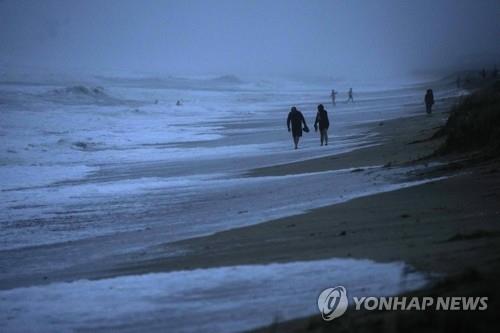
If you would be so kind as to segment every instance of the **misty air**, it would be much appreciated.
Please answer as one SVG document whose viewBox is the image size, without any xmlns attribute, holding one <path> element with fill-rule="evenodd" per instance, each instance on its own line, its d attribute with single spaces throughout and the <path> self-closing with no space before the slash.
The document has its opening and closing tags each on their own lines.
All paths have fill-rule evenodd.
<svg viewBox="0 0 500 333">
<path fill-rule="evenodd" d="M 354 1 L 330 0 L 85 0 L 0 0 L 0 324 L 2 332 L 309 332 L 497 332 L 500 303 L 500 154 L 500 2 L 493 0 Z"/>
</svg>

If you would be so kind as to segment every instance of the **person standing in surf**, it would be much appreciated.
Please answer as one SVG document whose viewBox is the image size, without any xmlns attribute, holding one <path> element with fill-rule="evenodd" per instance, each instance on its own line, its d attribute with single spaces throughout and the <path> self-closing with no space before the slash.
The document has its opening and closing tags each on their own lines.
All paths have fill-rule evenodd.
<svg viewBox="0 0 500 333">
<path fill-rule="evenodd" d="M 317 108 L 317 112 L 316 119 L 314 125 L 315 130 L 317 133 L 318 129 L 318 125 L 319 125 L 320 137 L 321 146 L 323 146 L 323 144 L 328 145 L 328 133 L 329 123 L 328 114 L 323 105 L 319 104 Z"/>
<path fill-rule="evenodd" d="M 353 95 L 353 91 L 351 87 L 348 92 L 348 98 L 347 103 L 351 101 L 352 102 L 354 103 Z"/>
<path fill-rule="evenodd" d="M 425 101 L 427 115 L 432 113 L 432 107 L 434 103 L 434 99 L 433 90 L 428 88 L 424 99 Z"/>
<path fill-rule="evenodd" d="M 292 132 L 293 142 L 294 140 L 295 149 L 298 149 L 298 145 L 300 138 L 302 135 L 302 131 L 308 132 L 309 130 L 306 123 L 305 119 L 302 113 L 294 106 L 291 110 L 288 115 L 287 122 L 288 132 Z"/>
<path fill-rule="evenodd" d="M 332 88 L 331 94 L 332 106 L 335 106 L 336 104 L 336 98 L 337 92 L 333 89 Z"/>
</svg>

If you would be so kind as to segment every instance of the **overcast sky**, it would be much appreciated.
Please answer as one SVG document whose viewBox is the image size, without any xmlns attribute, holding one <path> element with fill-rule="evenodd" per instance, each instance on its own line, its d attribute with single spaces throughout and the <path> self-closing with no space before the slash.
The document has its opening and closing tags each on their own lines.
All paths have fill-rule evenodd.
<svg viewBox="0 0 500 333">
<path fill-rule="evenodd" d="M 230 73 L 248 75 L 303 74 L 333 76 L 390 75 L 470 65 L 474 62 L 491 66 L 500 58 L 500 0 L 457 0 L 381 1 L 259 0 L 237 1 L 208 0 L 202 1 L 180 0 L 163 1 L 159 0 L 0 0 L 0 63 L 3 68 L 36 67 L 58 71 L 85 70 L 95 73 L 102 71 L 130 71 L 179 74 L 203 74 Z"/>
</svg>

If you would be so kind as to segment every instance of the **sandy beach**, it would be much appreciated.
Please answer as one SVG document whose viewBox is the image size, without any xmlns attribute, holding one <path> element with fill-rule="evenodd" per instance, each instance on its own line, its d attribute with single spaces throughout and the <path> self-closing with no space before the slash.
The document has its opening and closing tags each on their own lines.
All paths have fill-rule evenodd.
<svg viewBox="0 0 500 333">
<path fill-rule="evenodd" d="M 459 103 L 453 91 L 443 96 L 432 116 L 418 111 L 418 104 L 405 105 L 406 98 L 396 101 L 403 105 L 400 117 L 335 127 L 344 131 L 329 154 L 318 149 L 316 135 L 306 137 L 297 157 L 289 151 L 252 157 L 244 154 L 210 159 L 198 166 L 189 162 L 165 161 L 102 165 L 98 171 L 81 180 L 62 182 L 54 188 L 67 188 L 74 194 L 83 185 L 83 199 L 87 198 L 86 186 L 98 184 L 113 186 L 136 179 L 144 188 L 137 194 L 133 191 L 137 185 L 126 185 L 127 196 L 97 196 L 106 200 L 96 209 L 77 196 L 74 204 L 61 207 L 60 217 L 44 219 L 52 229 L 70 219 L 83 224 L 97 220 L 145 224 L 140 230 L 129 229 L 116 233 L 86 236 L 80 239 L 6 249 L 0 258 L 8 268 L 1 277 L 0 292 L 4 298 L 5 322 L 12 331 L 23 327 L 19 322 L 25 315 L 27 327 L 36 315 L 41 320 L 37 327 L 47 331 L 55 327 L 70 331 L 77 327 L 94 331 L 180 330 L 187 332 L 213 328 L 217 317 L 217 331 L 229 332 L 261 327 L 263 331 L 320 331 L 326 328 L 372 330 L 376 322 L 385 332 L 402 320 L 410 329 L 426 312 L 351 312 L 332 323 L 323 323 L 313 304 L 322 288 L 340 283 L 347 284 L 356 294 L 461 295 L 482 295 L 491 299 L 487 313 L 481 318 L 488 329 L 490 317 L 499 307 L 496 300 L 499 266 L 499 160 L 475 150 L 461 153 L 437 154 L 447 139 L 434 134 L 447 122 L 450 109 Z M 262 140 L 262 135 L 237 134 L 244 128 L 254 126 L 235 119 L 223 124 L 230 141 Z M 230 305 L 251 306 L 254 315 L 247 318 L 232 317 L 225 309 Z M 179 143 L 183 148 L 207 145 L 207 149 L 227 147 L 223 138 L 203 143 Z M 448 328 L 449 314 L 433 313 L 438 323 L 428 327 Z M 277 112 L 267 130 L 266 139 L 281 138 L 272 125 L 281 118 Z M 194 177 L 187 185 L 160 178 L 174 175 L 176 179 Z M 67 307 L 82 296 L 86 297 L 84 309 Z M 59 312 L 69 323 L 46 320 Z M 358 107 L 384 108 L 369 99 Z M 137 303 L 151 308 L 151 313 L 137 313 Z M 133 203 L 137 206 L 132 214 L 119 210 Z M 185 311 L 196 313 L 198 322 L 190 321 Z M 333 119 L 352 116 L 346 107 L 346 114 L 333 115 Z M 213 172 L 216 176 L 196 175 L 198 171 Z M 460 322 L 469 322 L 472 312 L 460 318 Z M 278 309 L 284 302 L 294 310 Z M 89 319 L 81 321 L 82 311 L 87 311 Z M 109 300 L 112 311 L 101 309 Z M 225 179 L 219 175 L 222 170 L 229 172 Z M 21 226 L 38 220 L 23 220 Z M 283 301 L 274 300 L 281 293 Z M 349 131 L 357 135 L 352 140 Z M 174 305 L 179 312 L 169 310 Z"/>
<path fill-rule="evenodd" d="M 439 158 L 429 157 L 443 140 L 428 140 L 446 117 L 442 114 L 436 114 L 431 117 L 425 115 L 389 121 L 376 126 L 382 127 L 379 145 L 332 157 L 326 157 L 295 163 L 253 170 L 250 175 L 270 175 L 314 172 L 351 167 L 353 172 L 359 172 L 361 167 L 367 165 L 383 165 L 387 168 L 399 165 L 440 163 L 418 172 L 409 172 L 410 179 L 434 176 L 449 178 L 413 187 L 356 199 L 343 203 L 313 210 L 304 214 L 251 226 L 168 244 L 168 248 L 178 248 L 187 251 L 181 255 L 161 258 L 161 246 L 150 250 L 154 258 L 147 252 L 140 254 L 148 259 L 141 262 L 140 257 L 134 257 L 133 263 L 117 267 L 117 274 L 202 268 L 240 264 L 256 264 L 342 257 L 366 258 L 378 261 L 405 261 L 417 269 L 433 273 L 456 274 L 471 268 L 481 270 L 490 268 L 489 263 L 499 260 L 498 239 L 500 235 L 498 198 L 500 187 L 499 162 L 489 160 L 478 163 L 468 162 L 467 156 L 456 155 Z"/>
<path fill-rule="evenodd" d="M 472 327 L 469 320 L 481 320 L 483 329 L 488 330 L 498 308 L 500 265 L 499 220 L 500 164 L 498 160 L 470 161 L 469 155 L 455 155 L 438 158 L 428 157 L 443 143 L 441 139 L 428 140 L 446 118 L 445 113 L 387 121 L 380 124 L 380 144 L 338 156 L 321 158 L 255 170 L 249 176 L 315 172 L 350 167 L 355 169 L 367 165 L 384 165 L 388 167 L 421 163 L 431 165 L 435 162 L 440 163 L 421 172 L 408 174 L 409 178 L 429 177 L 430 174 L 448 178 L 418 186 L 360 198 L 348 202 L 313 210 L 304 214 L 170 244 L 167 249 L 176 248 L 186 251 L 183 255 L 162 258 L 162 247 L 142 253 L 126 264 L 119 265 L 109 273 L 118 275 L 248 264 L 262 264 L 331 258 L 346 258 L 369 259 L 379 262 L 404 261 L 416 270 L 434 274 L 435 279 L 428 288 L 412 294 L 417 296 L 460 295 L 487 295 L 491 301 L 486 314 L 473 313 L 459 314 L 442 313 L 432 314 L 430 323 L 426 313 L 410 312 L 389 313 L 383 312 L 350 314 L 334 323 L 325 323 L 317 316 L 275 325 L 261 332 L 319 332 L 325 329 L 371 331 L 376 327 L 383 331 L 395 331 L 427 328 L 442 329 Z"/>
<path fill-rule="evenodd" d="M 500 49 L 499 0 L 383 1 L 206 0 L 0 1 L 0 333 L 155 332 L 164 333 L 477 332 L 497 332 L 500 309 Z"/>
</svg>

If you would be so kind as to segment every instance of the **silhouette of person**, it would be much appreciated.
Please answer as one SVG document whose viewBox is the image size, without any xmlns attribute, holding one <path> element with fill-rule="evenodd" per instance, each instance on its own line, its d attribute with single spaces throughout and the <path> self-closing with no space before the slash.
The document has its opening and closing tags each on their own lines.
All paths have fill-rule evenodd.
<svg viewBox="0 0 500 333">
<path fill-rule="evenodd" d="M 314 126 L 316 133 L 318 130 L 318 126 L 319 124 L 320 138 L 321 145 L 322 147 L 325 142 L 325 145 L 328 145 L 328 133 L 329 123 L 328 114 L 323 105 L 319 104 L 317 107 L 317 113 L 315 121 Z"/>
<path fill-rule="evenodd" d="M 348 92 L 348 97 L 347 104 L 350 101 L 354 103 L 353 95 L 353 91 L 351 87 Z"/>
<path fill-rule="evenodd" d="M 288 131 L 291 131 L 295 147 L 295 149 L 298 149 L 298 145 L 300 138 L 302 135 L 303 128 L 305 132 L 309 132 L 304 116 L 294 105 L 288 115 L 287 122 Z M 304 127 L 302 127 L 302 123 L 303 125 Z"/>
<path fill-rule="evenodd" d="M 336 97 L 337 93 L 333 88 L 331 92 L 331 93 L 332 105 L 335 106 L 336 104 Z"/>
<path fill-rule="evenodd" d="M 427 114 L 431 114 L 432 110 L 432 107 L 434 103 L 434 99 L 433 90 L 431 89 L 427 89 L 424 100 L 425 100 L 426 110 Z"/>
<path fill-rule="evenodd" d="M 176 105 L 177 106 L 181 106 L 182 104 L 183 103 L 179 100 L 177 100 Z"/>
</svg>

